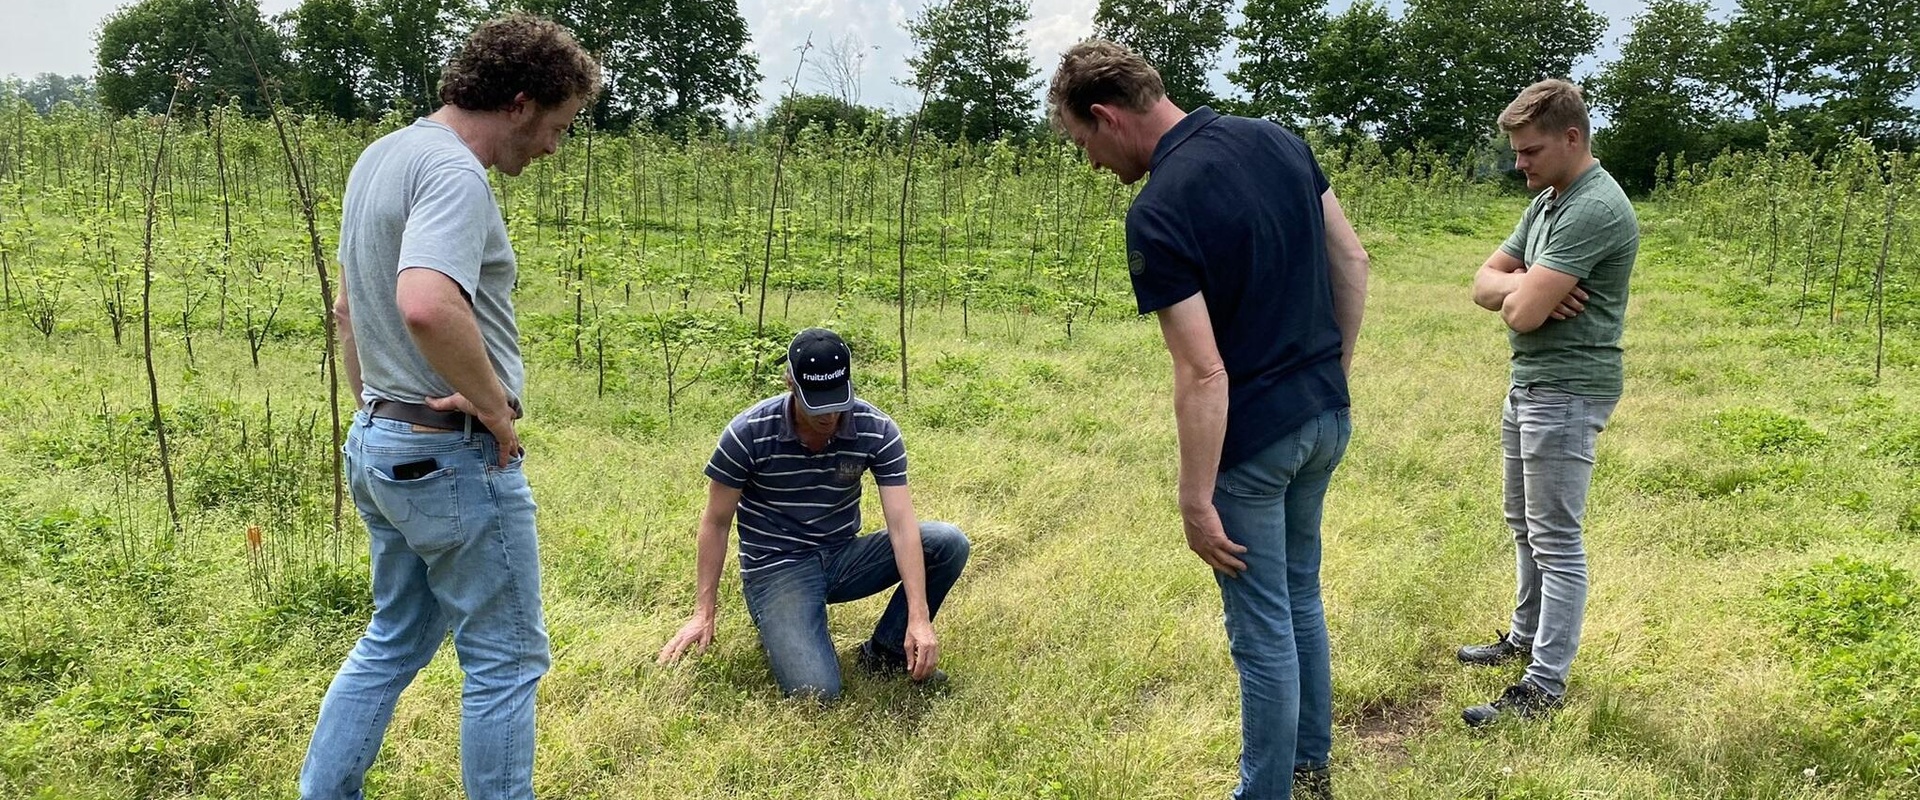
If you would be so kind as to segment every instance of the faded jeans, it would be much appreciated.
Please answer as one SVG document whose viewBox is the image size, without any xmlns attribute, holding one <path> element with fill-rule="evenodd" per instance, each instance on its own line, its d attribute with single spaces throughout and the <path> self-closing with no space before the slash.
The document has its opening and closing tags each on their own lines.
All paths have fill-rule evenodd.
<svg viewBox="0 0 1920 800">
<path fill-rule="evenodd" d="M 1240 676 L 1242 740 L 1239 784 L 1232 796 L 1241 800 L 1284 800 L 1290 796 L 1294 769 L 1327 766 L 1333 737 L 1330 656 L 1320 584 L 1322 510 L 1333 472 L 1343 457 L 1353 430 L 1348 408 L 1324 411 L 1261 452 L 1219 474 L 1213 501 L 1228 538 L 1248 549 L 1239 557 L 1248 567 L 1237 579 L 1214 573 L 1222 595 L 1230 651 Z"/>
<path fill-rule="evenodd" d="M 463 674 L 460 750 L 465 794 L 473 800 L 524 800 L 532 797 L 535 687 L 550 664 L 549 642 L 542 615 L 534 501 L 519 459 L 504 468 L 497 466 L 497 443 L 486 430 L 444 433 L 414 431 L 409 423 L 371 417 L 357 412 L 343 452 L 346 482 L 369 532 L 374 611 L 368 627 L 339 670 L 326 693 L 299 781 L 300 796 L 308 800 L 360 800 L 365 773 L 377 754 L 401 692 L 431 660 L 450 629 Z M 410 480 L 395 479 L 395 467 L 432 459 L 433 468 Z"/>
<path fill-rule="evenodd" d="M 889 535 L 883 531 L 818 549 L 797 561 L 743 577 L 742 588 L 750 614 L 766 650 L 775 679 L 786 696 L 810 696 L 826 702 L 837 698 L 842 688 L 840 667 L 827 625 L 826 604 L 858 600 L 899 585 L 901 581 Z M 958 527 L 947 523 L 930 521 L 919 524 L 925 571 L 925 591 L 930 616 L 935 616 L 965 567 L 971 544 Z M 873 646 L 903 659 L 908 613 L 904 587 L 895 590 L 871 635 Z"/>
<path fill-rule="evenodd" d="M 1588 590 L 1587 560 L 1582 539 L 1582 522 L 1595 461 L 1596 443 L 1618 400 L 1578 395 L 1537 387 L 1512 387 L 1504 405 L 1502 425 L 1504 460 L 1504 514 L 1516 542 L 1517 594 L 1509 638 L 1516 644 L 1533 648 L 1524 680 L 1554 696 L 1563 695 L 1580 639 Z"/>
</svg>

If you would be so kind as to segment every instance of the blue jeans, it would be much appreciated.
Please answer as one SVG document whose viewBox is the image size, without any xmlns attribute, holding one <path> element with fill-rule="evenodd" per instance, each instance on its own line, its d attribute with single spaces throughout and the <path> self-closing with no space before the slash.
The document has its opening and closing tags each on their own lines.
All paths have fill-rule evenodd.
<svg viewBox="0 0 1920 800">
<path fill-rule="evenodd" d="M 1332 697 L 1329 647 L 1320 587 L 1321 523 L 1325 495 L 1333 473 L 1345 453 L 1353 429 L 1348 408 L 1327 410 L 1259 453 L 1219 474 L 1213 501 L 1228 538 L 1248 549 L 1240 557 L 1248 567 L 1237 579 L 1214 573 L 1221 590 L 1231 654 L 1240 676 L 1243 739 L 1239 784 L 1232 797 L 1250 800 L 1290 797 L 1294 767 L 1320 768 L 1329 762 L 1332 738 Z"/>
<path fill-rule="evenodd" d="M 1517 592 L 1510 637 L 1513 642 L 1533 649 L 1524 680 L 1554 696 L 1564 695 L 1570 670 L 1580 641 L 1589 582 L 1582 533 L 1582 521 L 1595 460 L 1596 442 L 1615 406 L 1617 400 L 1570 394 L 1542 387 L 1512 387 L 1503 408 L 1504 514 L 1516 542 Z"/>
<path fill-rule="evenodd" d="M 535 687 L 551 661 L 542 612 L 534 501 L 519 460 L 500 469 L 494 437 L 484 431 L 442 433 L 416 432 L 409 423 L 371 417 L 357 412 L 344 449 L 344 472 L 356 506 L 369 531 L 374 612 L 366 630 L 337 673 L 326 694 L 298 784 L 305 800 L 359 800 L 365 774 L 379 749 L 400 693 L 432 658 L 450 629 L 464 675 L 460 753 L 466 795 L 474 800 L 519 800 L 532 797 Z M 417 465 L 401 470 L 404 481 L 393 476 L 399 465 Z"/>
<path fill-rule="evenodd" d="M 901 583 L 890 537 L 883 531 L 816 550 L 798 561 L 743 577 L 743 594 L 780 688 L 788 697 L 805 696 L 827 701 L 837 698 L 842 688 L 840 667 L 827 626 L 826 605 L 866 598 Z M 942 522 L 922 522 L 920 529 L 926 576 L 926 595 L 930 615 L 937 615 L 943 601 L 963 570 L 970 552 L 970 542 L 956 526 Z M 907 621 L 907 602 L 903 588 L 896 589 L 875 627 L 871 642 L 875 648 L 903 658 Z"/>
</svg>

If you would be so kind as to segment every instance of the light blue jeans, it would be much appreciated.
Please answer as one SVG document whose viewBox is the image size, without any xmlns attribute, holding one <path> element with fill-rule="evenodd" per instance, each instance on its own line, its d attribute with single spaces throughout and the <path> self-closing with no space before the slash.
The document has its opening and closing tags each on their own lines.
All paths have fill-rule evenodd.
<svg viewBox="0 0 1920 800">
<path fill-rule="evenodd" d="M 1213 501 L 1229 539 L 1249 549 L 1241 557 L 1248 569 L 1234 579 L 1215 574 L 1222 595 L 1231 654 L 1240 676 L 1243 739 L 1239 784 L 1232 796 L 1244 800 L 1289 799 L 1295 767 L 1319 768 L 1328 764 L 1333 736 L 1330 656 L 1320 584 L 1322 510 L 1330 480 L 1348 445 L 1353 430 L 1348 408 L 1325 411 L 1261 452 L 1219 474 Z"/>
<path fill-rule="evenodd" d="M 1513 642 L 1533 649 L 1524 680 L 1552 695 L 1563 696 L 1581 635 L 1589 582 L 1581 525 L 1594 466 L 1597 437 L 1603 430 L 1618 400 L 1570 394 L 1542 387 L 1512 387 L 1503 408 L 1504 514 L 1516 542 L 1517 594 L 1510 635 Z"/>
<path fill-rule="evenodd" d="M 447 433 L 415 432 L 409 423 L 369 417 L 357 412 L 344 449 L 344 469 L 354 502 L 369 531 L 374 612 L 365 633 L 348 656 L 327 691 L 299 781 L 300 796 L 308 800 L 359 800 L 365 774 L 378 752 L 400 693 L 432 658 L 450 629 L 464 675 L 460 753 L 466 795 L 474 800 L 522 800 L 532 797 L 535 688 L 551 661 L 542 611 L 534 500 L 518 458 L 506 468 L 497 467 L 497 443 L 485 430 Z"/>
<path fill-rule="evenodd" d="M 840 667 L 827 624 L 826 605 L 866 598 L 901 583 L 889 535 L 884 531 L 816 550 L 801 560 L 743 577 L 743 594 L 779 687 L 787 696 L 806 696 L 825 701 L 837 699 L 842 687 Z M 929 614 L 935 616 L 967 563 L 971 544 L 958 527 L 947 523 L 930 521 L 920 524 Z M 871 640 L 874 647 L 903 659 L 908 607 L 903 589 L 896 589 L 876 625 Z"/>
</svg>

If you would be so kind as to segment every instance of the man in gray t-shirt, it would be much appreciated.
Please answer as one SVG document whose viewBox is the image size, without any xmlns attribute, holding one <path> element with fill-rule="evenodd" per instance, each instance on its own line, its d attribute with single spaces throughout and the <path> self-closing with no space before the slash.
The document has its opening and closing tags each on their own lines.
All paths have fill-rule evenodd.
<svg viewBox="0 0 1920 800">
<path fill-rule="evenodd" d="M 1502 415 L 1505 518 L 1516 543 L 1516 601 L 1509 630 L 1492 643 L 1459 648 L 1462 663 L 1487 666 L 1525 661 L 1525 674 L 1498 698 L 1462 711 L 1467 725 L 1485 725 L 1509 714 L 1533 718 L 1561 706 L 1582 630 L 1589 583 L 1582 527 L 1597 442 L 1621 393 L 1623 378 L 1620 343 L 1639 238 L 1635 212 L 1619 186 L 1591 155 L 1589 118 L 1579 89 L 1562 80 L 1544 80 L 1526 88 L 1499 117 L 1531 189 L 1541 190 L 1512 234 L 1475 274 L 1472 299 L 1481 307 L 1499 313 L 1509 329 L 1511 376 Z"/>
<path fill-rule="evenodd" d="M 327 690 L 299 779 L 300 797 L 310 800 L 358 798 L 401 691 L 433 657 L 450 629 L 464 674 L 460 752 L 466 795 L 477 800 L 532 797 L 535 686 L 550 664 L 549 644 L 543 621 L 534 510 L 514 421 L 523 408 L 524 376 L 510 294 L 515 282 L 515 258 L 485 170 L 517 175 L 534 159 L 554 152 L 574 116 L 600 89 L 600 68 L 564 27 L 519 13 L 480 25 L 444 71 L 440 110 L 369 145 L 348 176 L 339 251 L 342 287 L 335 305 L 348 377 L 360 405 L 343 454 L 347 484 L 369 532 L 374 615 Z"/>
</svg>

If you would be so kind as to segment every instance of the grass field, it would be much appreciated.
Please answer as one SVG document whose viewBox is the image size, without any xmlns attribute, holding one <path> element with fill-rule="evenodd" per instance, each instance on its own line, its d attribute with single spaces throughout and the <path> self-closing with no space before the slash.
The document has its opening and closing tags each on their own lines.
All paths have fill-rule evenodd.
<svg viewBox="0 0 1920 800">
<path fill-rule="evenodd" d="M 1353 381 L 1355 438 L 1327 501 L 1325 575 L 1335 674 L 1337 787 L 1342 798 L 1920 798 L 1920 547 L 1920 331 L 1892 328 L 1879 382 L 1865 324 L 1792 321 L 1791 291 L 1741 278 L 1737 258 L 1667 222 L 1683 210 L 1651 205 L 1628 324 L 1627 393 L 1601 442 L 1587 534 L 1594 588 L 1568 709 L 1548 722 L 1467 732 L 1457 710 L 1495 695 L 1513 673 L 1461 669 L 1451 649 L 1504 628 L 1513 578 L 1511 546 L 1499 513 L 1498 411 L 1508 355 L 1498 319 L 1468 302 L 1468 278 L 1522 209 L 1516 198 L 1440 230 L 1408 225 L 1362 231 L 1375 261 L 1371 296 Z M 652 656 L 692 608 L 695 515 L 704 499 L 702 468 L 722 424 L 761 392 L 721 373 L 685 390 L 668 425 L 658 371 L 623 365 L 609 392 L 532 324 L 527 468 L 538 500 L 554 668 L 541 687 L 536 787 L 552 798 L 1221 798 L 1233 787 L 1238 698 L 1212 578 L 1185 547 L 1173 501 L 1175 458 L 1168 361 L 1153 323 L 1113 306 L 1072 328 L 1014 310 L 974 309 L 965 336 L 957 309 L 920 305 L 912 322 L 910 396 L 900 395 L 892 306 L 801 291 L 781 325 L 835 324 L 855 343 L 857 387 L 903 426 L 919 516 L 956 522 L 974 539 L 973 561 L 937 623 L 951 686 L 933 694 L 852 677 L 844 702 L 826 709 L 779 699 L 728 568 L 715 649 L 684 666 L 657 668 Z M 158 371 L 173 430 L 188 531 L 168 548 L 138 345 L 74 325 L 44 339 L 18 312 L 0 322 L 0 617 L 0 797 L 288 797 L 324 687 L 365 620 L 364 535 L 327 538 L 314 510 L 329 501 L 317 338 L 299 330 L 268 342 L 257 371 L 238 332 L 200 336 L 193 370 L 169 340 Z M 449 646 L 403 698 L 368 791 L 381 799 L 458 796 L 458 671 Z M 831 628 L 843 650 L 863 638 L 884 599 L 834 607 Z M 524 281 L 522 318 L 566 314 L 572 301 L 549 282 Z M 695 292 L 694 304 L 731 313 L 731 299 Z M 261 526 L 263 556 L 249 557 L 247 526 Z"/>
</svg>

